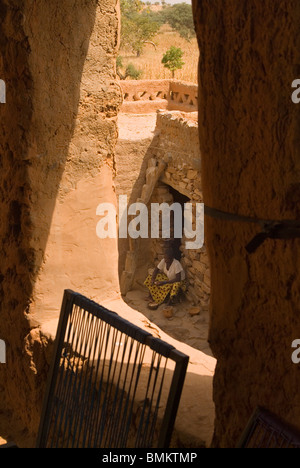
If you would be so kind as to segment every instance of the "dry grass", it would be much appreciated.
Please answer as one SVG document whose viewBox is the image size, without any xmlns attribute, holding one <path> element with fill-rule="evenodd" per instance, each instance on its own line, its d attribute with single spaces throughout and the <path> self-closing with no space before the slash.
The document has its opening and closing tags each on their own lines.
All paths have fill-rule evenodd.
<svg viewBox="0 0 300 468">
<path fill-rule="evenodd" d="M 197 83 L 197 70 L 199 55 L 197 40 L 194 38 L 189 42 L 180 37 L 178 33 L 171 30 L 168 26 L 164 25 L 153 41 L 156 45 L 156 49 L 151 44 L 146 44 L 143 52 L 140 57 L 136 57 L 131 53 L 125 50 L 120 50 L 119 53 L 123 58 L 123 64 L 125 68 L 130 62 L 138 69 L 142 70 L 143 72 L 141 79 L 167 79 L 171 78 L 171 73 L 161 62 L 163 55 L 171 46 L 180 47 L 184 53 L 183 58 L 185 64 L 182 69 L 175 71 L 175 78 L 181 80 L 194 83 Z"/>
</svg>

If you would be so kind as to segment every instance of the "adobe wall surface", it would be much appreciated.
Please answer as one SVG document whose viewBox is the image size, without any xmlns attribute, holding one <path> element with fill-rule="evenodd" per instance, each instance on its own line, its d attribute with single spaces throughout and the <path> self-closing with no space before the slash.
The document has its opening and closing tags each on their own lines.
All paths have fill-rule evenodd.
<svg viewBox="0 0 300 468">
<path fill-rule="evenodd" d="M 0 35 L 1 49 L 0 74 L 7 84 L 7 103 L 0 106 L 0 144 L 1 152 L 0 209 L 2 220 L 0 231 L 1 268 L 0 277 L 1 310 L 0 337 L 7 342 L 7 364 L 0 367 L 0 382 L 1 400 L 7 399 L 8 405 L 19 415 L 31 434 L 36 432 L 51 350 L 48 346 L 47 338 L 40 333 L 39 323 L 59 314 L 63 290 L 69 288 L 88 293 L 96 299 L 107 298 L 107 290 L 112 295 L 118 294 L 119 284 L 115 268 L 117 264 L 117 241 L 100 241 L 96 234 L 96 208 L 107 195 L 112 203 L 116 202 L 112 184 L 114 173 L 114 152 L 117 136 L 116 116 L 122 100 L 121 91 L 115 77 L 115 59 L 118 43 L 119 18 L 115 0 L 100 3 L 95 0 L 72 2 L 61 0 L 29 2 L 1 0 L 0 7 L 3 20 Z M 103 266 L 103 251 L 106 255 L 107 270 Z"/>
<path fill-rule="evenodd" d="M 195 83 L 184 82 L 176 79 L 170 80 L 165 79 L 161 80 L 120 80 L 120 84 L 123 94 L 123 102 L 120 111 L 124 113 L 144 114 L 154 112 L 158 110 L 179 110 L 185 112 L 190 112 L 197 111 L 198 97 L 198 87 Z"/>
<path fill-rule="evenodd" d="M 266 0 L 214 2 L 207 0 L 194 0 L 193 5 L 197 34 L 201 53 L 199 69 L 199 125 L 202 160 L 202 181 L 204 201 L 208 206 L 227 212 L 262 219 L 278 220 L 287 219 L 295 220 L 300 218 L 299 108 L 291 102 L 291 82 L 299 76 L 300 50 L 298 46 L 300 18 L 300 6 L 297 0 Z M 299 426 L 300 415 L 299 398 L 299 367 L 291 362 L 291 342 L 299 337 L 300 323 L 300 239 L 268 239 L 252 254 L 247 253 L 245 246 L 261 229 L 256 224 L 221 220 L 206 216 L 206 241 L 210 258 L 212 283 L 210 344 L 218 362 L 214 382 L 214 399 L 216 406 L 216 418 L 214 446 L 230 447 L 235 445 L 253 409 L 259 404 L 273 411 L 290 422 Z"/>
<path fill-rule="evenodd" d="M 136 202 L 140 196 L 145 179 L 146 171 L 149 159 L 155 155 L 158 137 L 156 129 L 156 114 L 125 114 L 119 113 L 118 118 L 119 137 L 116 147 L 116 175 L 115 180 L 116 194 L 117 198 L 120 196 L 127 196 L 127 200 L 128 206 Z M 120 278 L 125 267 L 126 253 L 129 248 L 129 238 L 119 238 L 118 242 L 119 254 L 118 266 L 119 272 Z"/>
</svg>

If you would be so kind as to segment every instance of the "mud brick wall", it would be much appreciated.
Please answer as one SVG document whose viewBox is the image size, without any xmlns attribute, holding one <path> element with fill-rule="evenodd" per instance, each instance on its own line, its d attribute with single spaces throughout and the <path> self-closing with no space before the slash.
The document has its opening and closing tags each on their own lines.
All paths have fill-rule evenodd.
<svg viewBox="0 0 300 468">
<path fill-rule="evenodd" d="M 121 80 L 120 84 L 123 94 L 123 103 L 120 110 L 124 113 L 130 113 L 141 114 L 154 112 L 159 109 L 178 110 L 189 112 L 193 112 L 197 111 L 198 97 L 198 87 L 196 84 L 185 82 L 178 80 L 171 80 L 163 79 L 161 80 Z"/>
<path fill-rule="evenodd" d="M 104 246 L 96 235 L 96 209 L 105 194 L 114 200 L 112 181 L 114 174 L 114 148 L 117 137 L 116 115 L 122 100 L 121 90 L 115 79 L 115 60 L 118 44 L 119 13 L 114 0 L 104 2 L 79 0 L 73 3 L 68 0 L 39 1 L 1 0 L 0 61 L 0 75 L 7 87 L 7 103 L 0 106 L 0 210 L 1 214 L 0 241 L 1 262 L 0 269 L 0 337 L 5 340 L 7 347 L 7 364 L 0 367 L 0 397 L 23 423 L 34 441 L 51 351 L 46 338 L 40 334 L 39 323 L 58 316 L 64 287 L 78 289 L 86 293 L 95 287 L 92 278 L 102 283 L 102 290 L 98 283 L 96 295 L 101 291 L 118 290 L 118 278 L 109 271 L 104 273 L 99 266 L 103 260 L 103 251 L 110 252 L 110 261 L 117 257 L 117 242 Z"/>
<path fill-rule="evenodd" d="M 267 0 L 212 2 L 208 0 L 193 0 L 193 8 L 198 40 L 201 53 L 199 67 L 199 127 L 202 162 L 202 186 L 205 205 L 227 212 L 262 219 L 278 220 L 287 219 L 295 220 L 300 218 L 300 110 L 291 100 L 291 82 L 299 76 L 300 51 L 299 44 L 300 20 L 300 5 L 298 0 Z M 244 248 L 261 229 L 257 224 L 227 221 L 206 216 L 205 224 L 206 228 L 205 237 L 210 259 L 212 284 L 210 344 L 217 361 L 214 383 L 214 396 L 216 415 L 214 446 L 230 447 L 235 445 L 252 411 L 259 403 L 290 422 L 299 426 L 300 417 L 299 396 L 300 375 L 299 367 L 291 362 L 291 342 L 300 335 L 300 239 L 268 239 L 251 255 Z"/>
</svg>

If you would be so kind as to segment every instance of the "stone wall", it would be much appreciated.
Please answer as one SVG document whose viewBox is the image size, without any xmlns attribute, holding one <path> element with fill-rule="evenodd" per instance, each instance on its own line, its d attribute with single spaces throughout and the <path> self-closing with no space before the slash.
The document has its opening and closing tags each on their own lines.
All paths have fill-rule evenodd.
<svg viewBox="0 0 300 468">
<path fill-rule="evenodd" d="M 198 39 L 201 52 L 199 70 L 199 124 L 202 164 L 202 185 L 205 204 L 213 208 L 258 219 L 281 220 L 300 220 L 299 109 L 291 100 L 291 83 L 299 74 L 300 53 L 299 44 L 300 7 L 298 0 L 267 0 L 212 2 L 208 0 L 194 0 L 193 7 Z M 300 418 L 299 396 L 300 368 L 291 361 L 291 342 L 299 337 L 300 323 L 300 239 L 268 239 L 251 255 L 244 247 L 261 229 L 257 224 L 226 220 L 206 216 L 205 222 L 206 230 L 205 237 L 210 259 L 212 284 L 210 344 L 217 361 L 214 383 L 214 399 L 216 406 L 216 417 L 214 447 L 231 447 L 235 445 L 251 413 L 257 405 L 262 405 L 298 427 Z"/>
<path fill-rule="evenodd" d="M 159 109 L 178 110 L 189 112 L 197 111 L 198 97 L 198 86 L 192 83 L 184 82 L 177 80 L 166 80 L 121 80 L 120 83 L 123 93 L 123 103 L 121 107 L 121 112 L 139 114 L 153 112 Z"/>
<path fill-rule="evenodd" d="M 118 165 L 119 174 L 116 179 L 120 181 L 118 192 L 135 193 L 129 199 L 131 203 L 138 201 L 143 201 L 147 202 L 149 214 L 152 203 L 165 203 L 172 204 L 175 200 L 172 191 L 176 191 L 182 203 L 190 202 L 194 204 L 202 202 L 201 171 L 201 156 L 199 148 L 197 113 L 186 113 L 178 111 L 158 111 L 156 115 L 156 124 L 153 139 L 148 142 L 148 148 L 146 152 L 142 147 L 146 140 L 136 140 L 128 139 L 127 145 L 134 145 L 135 150 L 127 151 L 122 139 L 122 147 L 123 151 L 118 158 L 121 163 L 121 158 L 130 163 L 126 165 L 126 171 L 122 170 L 122 165 Z M 157 239 L 141 239 L 130 244 L 127 239 L 127 256 L 124 255 L 120 263 L 120 275 L 125 279 L 121 281 L 121 290 L 124 295 L 135 284 L 136 286 L 142 283 L 148 270 L 160 261 L 163 255 L 163 246 L 166 241 L 161 237 Z M 205 246 L 195 249 L 186 248 L 188 240 L 183 236 L 180 247 L 181 255 L 181 260 L 186 272 L 188 281 L 188 290 L 187 297 L 192 304 L 206 308 L 208 307 L 210 292 L 210 277 L 209 262 Z M 155 179 L 155 173 L 158 169 L 159 164 L 163 164 L 159 177 Z M 125 191 L 125 183 L 121 179 L 126 176 L 127 185 Z M 120 142 L 117 148 L 120 153 Z M 121 243 L 125 246 L 125 240 Z"/>
<path fill-rule="evenodd" d="M 114 174 L 114 149 L 117 137 L 116 117 L 122 98 L 120 87 L 115 78 L 115 60 L 118 44 L 119 14 L 114 0 L 109 0 L 103 4 L 95 0 L 70 2 L 66 0 L 24 2 L 20 0 L 0 0 L 2 23 L 0 37 L 0 74 L 7 86 L 7 103 L 0 106 L 1 162 L 0 191 L 0 209 L 2 220 L 0 231 L 1 266 L 0 277 L 1 310 L 0 337 L 5 340 L 7 347 L 7 364 L 0 367 L 0 381 L 1 401 L 7 400 L 7 408 L 11 408 L 20 418 L 34 441 L 51 351 L 47 337 L 41 334 L 39 323 L 58 316 L 64 288 L 78 289 L 98 300 L 102 295 L 118 293 L 119 285 L 115 269 L 117 262 L 117 242 L 100 240 L 96 237 L 97 205 L 108 198 L 114 203 L 115 197 L 112 185 Z"/>
<path fill-rule="evenodd" d="M 157 115 L 157 131 L 159 131 L 159 147 L 156 154 L 158 159 L 162 158 L 166 163 L 166 167 L 160 179 L 165 185 L 165 189 L 158 189 L 159 193 L 154 193 L 150 203 L 173 203 L 174 199 L 167 189 L 168 185 L 187 198 L 186 202 L 194 204 L 203 202 L 201 179 L 201 158 L 198 133 L 197 113 L 183 113 L 179 111 L 165 112 L 160 111 Z M 183 236 L 180 248 L 182 257 L 181 261 L 187 275 L 188 285 L 187 298 L 195 305 L 208 306 L 210 293 L 210 280 L 209 263 L 205 245 L 199 249 L 192 249 L 186 248 L 188 239 Z M 162 258 L 162 241 L 153 240 L 153 257 L 155 262 Z"/>
<path fill-rule="evenodd" d="M 174 111 L 170 112 L 157 112 L 157 131 L 159 131 L 159 146 L 157 149 L 157 157 L 164 159 L 167 164 L 162 180 L 183 194 L 189 197 L 193 194 L 193 200 L 202 201 L 201 168 L 201 157 L 199 145 L 197 113 L 183 113 L 179 111 Z"/>
</svg>

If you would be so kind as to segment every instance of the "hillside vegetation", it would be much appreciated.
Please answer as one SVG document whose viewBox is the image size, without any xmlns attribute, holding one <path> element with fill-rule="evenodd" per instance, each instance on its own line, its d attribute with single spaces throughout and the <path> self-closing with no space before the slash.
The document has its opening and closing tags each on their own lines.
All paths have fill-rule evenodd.
<svg viewBox="0 0 300 468">
<path fill-rule="evenodd" d="M 167 79 L 172 77 L 172 72 L 162 64 L 162 59 L 165 53 L 172 47 L 176 47 L 181 49 L 183 53 L 182 59 L 184 63 L 181 69 L 177 69 L 174 75 L 176 79 L 194 83 L 197 83 L 197 70 L 199 55 L 199 51 L 197 42 L 191 21 L 191 16 L 186 19 L 184 24 L 180 21 L 168 14 L 168 10 L 155 10 L 151 7 L 147 7 L 139 1 L 128 0 L 124 0 L 120 3 L 122 8 L 121 21 L 122 26 L 121 33 L 121 44 L 119 52 L 118 68 L 120 77 L 124 79 L 126 75 L 126 70 L 128 66 L 138 72 L 133 76 L 127 75 L 127 78 L 144 79 Z M 189 8 L 185 3 L 185 8 L 190 15 Z"/>
</svg>

